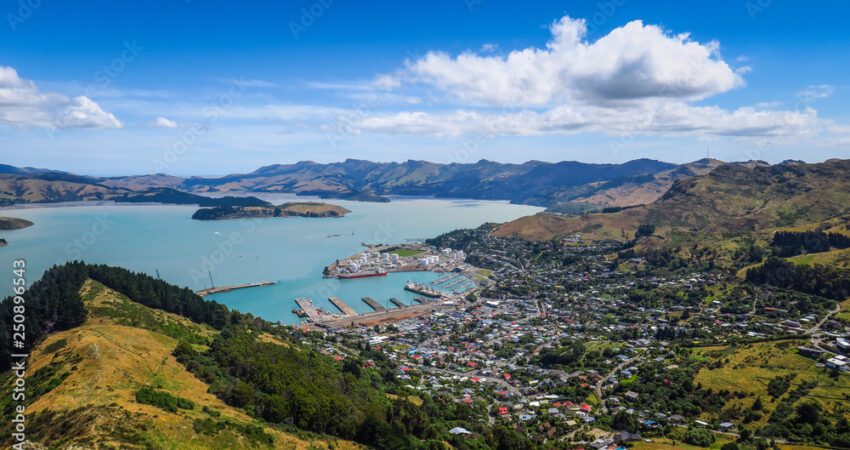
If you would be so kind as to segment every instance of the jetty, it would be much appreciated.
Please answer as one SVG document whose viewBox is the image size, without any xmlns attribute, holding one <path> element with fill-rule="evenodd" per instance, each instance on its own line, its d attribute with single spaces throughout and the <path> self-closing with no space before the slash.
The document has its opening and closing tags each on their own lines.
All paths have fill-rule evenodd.
<svg viewBox="0 0 850 450">
<path fill-rule="evenodd" d="M 394 298 L 390 298 L 390 302 L 400 308 L 407 306 L 408 305 L 403 304 L 399 299 L 392 297 Z"/>
<path fill-rule="evenodd" d="M 219 293 L 224 292 L 228 292 L 234 290 L 255 287 L 266 286 L 276 284 L 273 282 L 264 281 L 260 282 L 248 283 L 243 284 L 214 287 L 200 290 L 195 293 L 202 297 L 207 295 Z"/>
<path fill-rule="evenodd" d="M 333 296 L 328 298 L 328 300 L 342 312 L 346 316 L 356 316 L 357 312 L 341 299 L 337 297 Z"/>
<path fill-rule="evenodd" d="M 425 298 L 421 297 L 415 297 L 414 300 L 419 303 L 422 304 L 426 303 L 427 300 Z"/>
<path fill-rule="evenodd" d="M 314 322 L 318 322 L 321 318 L 321 314 L 316 307 L 312 304 L 312 300 L 305 298 L 297 298 L 295 301 L 307 317 Z"/>
<path fill-rule="evenodd" d="M 376 311 L 384 311 L 387 309 L 386 308 L 382 306 L 372 298 L 370 297 L 364 297 L 363 296 L 362 301 L 371 307 Z"/>
</svg>

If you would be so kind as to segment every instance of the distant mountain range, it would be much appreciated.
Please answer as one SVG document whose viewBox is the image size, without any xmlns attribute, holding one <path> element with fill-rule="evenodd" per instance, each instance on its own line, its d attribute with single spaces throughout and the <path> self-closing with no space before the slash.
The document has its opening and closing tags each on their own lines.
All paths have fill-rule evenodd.
<svg viewBox="0 0 850 450">
<path fill-rule="evenodd" d="M 548 207 L 555 211 L 578 212 L 612 206 L 621 207 L 650 203 L 659 198 L 678 180 L 704 174 L 723 164 L 719 161 L 706 159 L 687 164 L 678 165 L 647 159 L 639 159 L 620 164 L 595 164 L 576 162 L 551 163 L 532 161 L 521 164 L 505 164 L 484 160 L 469 164 L 442 164 L 420 161 L 381 163 L 349 159 L 342 162 L 323 164 L 307 161 L 293 164 L 264 166 L 250 173 L 211 178 L 196 177 L 184 178 L 161 174 L 118 177 L 89 177 L 58 171 L 0 165 L 0 204 L 101 200 L 125 201 L 129 198 L 165 196 L 182 198 L 181 202 L 192 201 L 193 197 L 181 196 L 177 193 L 199 194 L 226 193 L 238 195 L 255 192 L 288 193 L 364 201 L 388 201 L 388 195 L 407 195 L 494 200 L 506 200 L 516 203 Z"/>
</svg>

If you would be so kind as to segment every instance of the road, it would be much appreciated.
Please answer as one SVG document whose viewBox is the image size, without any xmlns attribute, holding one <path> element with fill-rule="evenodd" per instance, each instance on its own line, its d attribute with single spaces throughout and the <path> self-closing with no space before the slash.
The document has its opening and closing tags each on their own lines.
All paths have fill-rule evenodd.
<svg viewBox="0 0 850 450">
<path fill-rule="evenodd" d="M 829 313 L 814 326 L 804 333 L 811 335 L 818 331 L 826 321 L 828 321 L 831 316 L 841 311 L 841 305 L 839 304 Z"/>
<path fill-rule="evenodd" d="M 603 378 L 596 384 L 595 389 L 595 394 L 600 402 L 603 412 L 607 413 L 608 411 L 606 406 L 604 400 L 602 393 L 602 386 L 611 378 L 618 372 L 627 366 L 639 360 L 643 353 L 643 352 L 629 359 L 624 361 L 617 366 L 613 369 Z"/>
</svg>

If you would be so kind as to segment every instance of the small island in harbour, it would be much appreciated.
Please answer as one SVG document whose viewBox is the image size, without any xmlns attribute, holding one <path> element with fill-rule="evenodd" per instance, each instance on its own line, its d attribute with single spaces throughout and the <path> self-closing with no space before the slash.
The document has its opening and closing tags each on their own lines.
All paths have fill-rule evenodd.
<svg viewBox="0 0 850 450">
<path fill-rule="evenodd" d="M 33 225 L 33 222 L 24 219 L 9 217 L 0 216 L 0 230 L 14 230 L 26 228 Z"/>
<path fill-rule="evenodd" d="M 192 215 L 192 219 L 199 220 L 221 220 L 247 218 L 288 217 L 294 216 L 303 217 L 342 217 L 352 211 L 334 204 L 314 202 L 291 202 L 279 205 L 255 206 L 218 206 L 210 208 L 201 208 Z"/>
</svg>

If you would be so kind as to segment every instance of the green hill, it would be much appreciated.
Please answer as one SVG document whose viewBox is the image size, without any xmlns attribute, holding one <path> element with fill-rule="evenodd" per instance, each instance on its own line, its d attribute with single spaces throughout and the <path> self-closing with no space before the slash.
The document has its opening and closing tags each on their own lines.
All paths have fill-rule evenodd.
<svg viewBox="0 0 850 450">
<path fill-rule="evenodd" d="M 717 233 L 758 231 L 773 227 L 795 226 L 813 223 L 850 213 L 850 160 L 832 160 L 818 164 L 788 162 L 771 166 L 730 164 L 722 165 L 707 174 L 678 180 L 660 199 L 648 205 L 605 213 L 590 213 L 578 218 L 543 214 L 510 222 L 496 230 L 496 235 L 516 234 L 533 239 L 548 239 L 568 234 L 585 232 L 608 238 L 632 238 L 639 224 L 653 224 L 661 234 L 674 230 Z"/>
<path fill-rule="evenodd" d="M 359 448 L 355 444 L 334 439 L 294 435 L 269 426 L 240 409 L 227 405 L 210 392 L 210 387 L 190 373 L 172 354 L 179 342 L 193 342 L 197 349 L 203 349 L 219 333 L 214 328 L 193 322 L 181 316 L 141 305 L 89 278 L 79 291 L 87 312 L 84 324 L 50 335 L 33 348 L 29 362 L 28 436 L 31 441 L 52 448 L 161 448 L 184 449 L 211 448 L 267 448 L 290 449 L 326 448 L 331 444 L 336 448 Z M 2 409 L 8 412 L 10 396 L 9 376 L 4 376 Z M 8 429 L 3 432 L 4 444 L 10 444 Z M 168 407 L 169 398 L 182 407 Z M 140 393 L 154 392 L 153 401 Z"/>
</svg>

